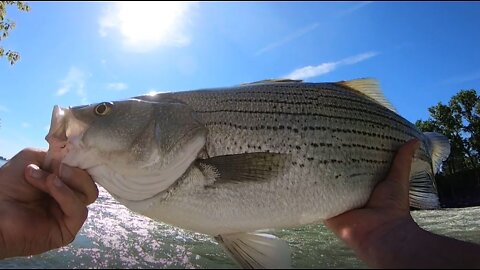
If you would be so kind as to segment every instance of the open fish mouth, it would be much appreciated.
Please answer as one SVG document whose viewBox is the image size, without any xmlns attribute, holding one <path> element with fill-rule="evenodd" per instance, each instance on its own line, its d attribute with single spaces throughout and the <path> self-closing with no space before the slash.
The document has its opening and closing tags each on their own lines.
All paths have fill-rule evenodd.
<svg viewBox="0 0 480 270">
<path fill-rule="evenodd" d="M 55 105 L 53 109 L 50 128 L 48 133 L 45 138 L 49 145 L 49 148 L 43 166 L 46 170 L 50 168 L 52 160 L 57 160 L 62 161 L 72 148 L 81 148 L 83 147 L 81 139 L 87 127 L 86 124 L 76 119 L 70 108 L 63 108 L 57 105 Z"/>
</svg>

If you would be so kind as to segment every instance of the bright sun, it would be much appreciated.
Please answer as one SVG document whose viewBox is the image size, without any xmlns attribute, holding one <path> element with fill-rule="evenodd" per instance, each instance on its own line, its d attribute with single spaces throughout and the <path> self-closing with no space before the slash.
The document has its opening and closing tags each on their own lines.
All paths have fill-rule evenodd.
<svg viewBox="0 0 480 270">
<path fill-rule="evenodd" d="M 100 32 L 103 36 L 107 35 L 106 29 L 111 28 L 117 28 L 123 37 L 126 45 L 136 49 L 145 51 L 163 45 L 185 45 L 189 43 L 189 38 L 183 33 L 185 21 L 188 17 L 187 14 L 192 3 L 188 2 L 143 2 L 119 2 L 115 3 L 115 7 L 107 12 L 106 16 L 100 20 L 101 27 Z"/>
</svg>

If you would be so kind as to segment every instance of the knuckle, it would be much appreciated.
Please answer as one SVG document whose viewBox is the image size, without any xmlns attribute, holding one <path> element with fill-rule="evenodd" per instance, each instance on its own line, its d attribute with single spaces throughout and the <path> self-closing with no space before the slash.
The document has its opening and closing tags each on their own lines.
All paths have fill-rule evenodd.
<svg viewBox="0 0 480 270">
<path fill-rule="evenodd" d="M 44 151 L 31 147 L 27 147 L 18 152 L 16 156 L 19 156 L 25 158 L 38 160 L 40 158 L 39 155 L 43 155 L 44 153 Z"/>
<path fill-rule="evenodd" d="M 99 191 L 97 185 L 94 184 L 94 191 L 93 195 L 91 199 L 91 202 L 89 203 L 92 203 L 97 199 L 99 195 Z"/>
<path fill-rule="evenodd" d="M 93 185 L 93 186 L 90 190 L 89 188 L 89 192 L 86 193 L 86 201 L 87 205 L 92 204 L 94 202 L 95 202 L 99 195 L 98 187 L 94 184 Z"/>
<path fill-rule="evenodd" d="M 84 210 L 82 212 L 82 223 L 85 222 L 88 217 L 88 212 L 89 212 L 87 207 L 84 207 Z"/>
<path fill-rule="evenodd" d="M 18 154 L 20 156 L 31 156 L 33 151 L 35 150 L 32 148 L 25 148 L 21 150 Z"/>
<path fill-rule="evenodd" d="M 48 174 L 46 177 L 47 186 L 48 185 L 52 187 L 54 184 L 55 178 L 56 180 L 56 175 L 52 174 Z"/>
<path fill-rule="evenodd" d="M 75 236 L 74 234 L 70 234 L 66 237 L 65 242 L 66 246 L 67 245 L 71 243 L 75 240 Z"/>
</svg>

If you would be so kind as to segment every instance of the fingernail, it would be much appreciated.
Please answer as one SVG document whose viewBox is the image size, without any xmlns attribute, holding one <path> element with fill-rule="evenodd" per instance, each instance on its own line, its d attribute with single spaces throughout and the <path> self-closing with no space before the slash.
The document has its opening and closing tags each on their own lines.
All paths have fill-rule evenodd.
<svg viewBox="0 0 480 270">
<path fill-rule="evenodd" d="M 29 173 L 32 178 L 34 178 L 38 179 L 42 178 L 43 174 L 42 170 L 36 165 L 34 164 L 30 164 L 29 167 Z"/>
<path fill-rule="evenodd" d="M 72 174 L 72 168 L 69 166 L 63 163 L 60 166 L 60 172 L 59 170 L 60 177 L 64 179 L 66 178 L 70 178 L 70 177 Z"/>
<path fill-rule="evenodd" d="M 63 187 L 64 183 L 63 185 L 63 182 L 57 177 L 56 176 L 53 182 L 56 187 Z"/>
</svg>

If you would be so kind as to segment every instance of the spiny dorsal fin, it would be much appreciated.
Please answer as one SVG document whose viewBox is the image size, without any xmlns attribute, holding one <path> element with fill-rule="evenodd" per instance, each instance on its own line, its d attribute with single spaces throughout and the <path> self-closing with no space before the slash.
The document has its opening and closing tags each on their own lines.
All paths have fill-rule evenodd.
<svg viewBox="0 0 480 270">
<path fill-rule="evenodd" d="M 248 85 L 264 84 L 269 83 L 299 83 L 303 82 L 303 80 L 299 80 L 285 79 L 268 79 L 259 81 L 247 83 L 240 84 L 243 86 Z"/>
<path fill-rule="evenodd" d="M 381 91 L 379 85 L 378 81 L 372 78 L 361 78 L 363 79 L 358 79 L 346 81 L 341 81 L 336 83 L 336 84 L 353 89 L 366 95 L 381 105 L 395 112 L 396 112 L 395 108 L 391 104 L 385 97 Z"/>
</svg>

